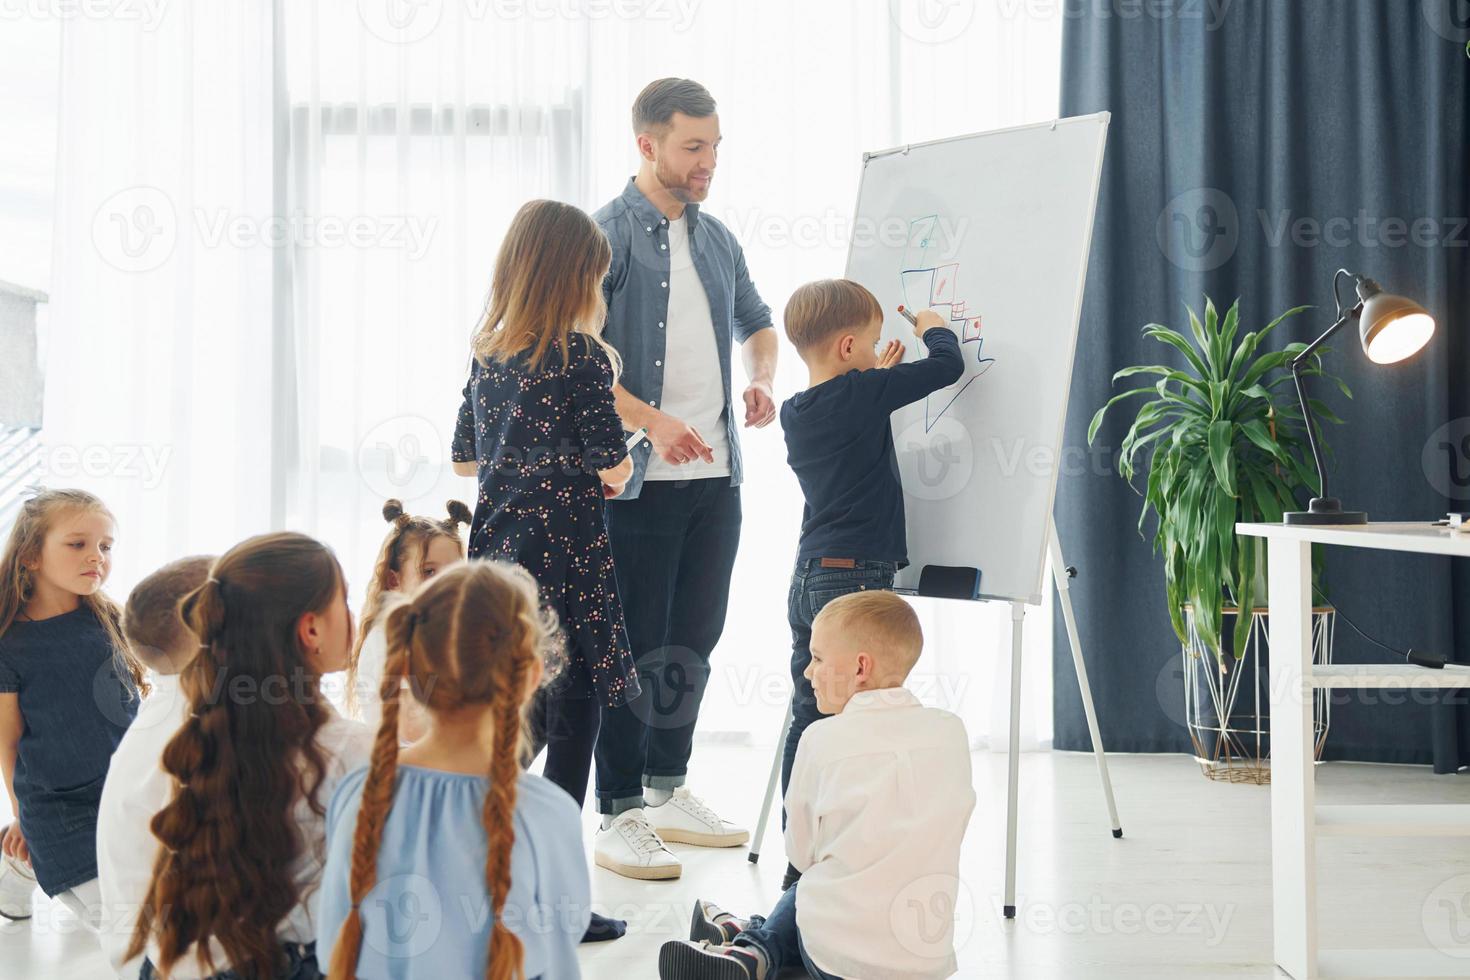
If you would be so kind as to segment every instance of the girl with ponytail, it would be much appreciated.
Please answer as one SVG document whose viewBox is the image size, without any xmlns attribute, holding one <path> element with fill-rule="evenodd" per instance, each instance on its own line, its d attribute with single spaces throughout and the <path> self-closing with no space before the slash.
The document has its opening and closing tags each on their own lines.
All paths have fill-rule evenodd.
<svg viewBox="0 0 1470 980">
<path fill-rule="evenodd" d="M 89 928 L 97 929 L 101 910 L 96 857 L 96 823 L 101 792 L 111 756 L 135 714 L 145 686 L 142 669 L 122 636 L 120 607 L 101 590 L 111 571 L 115 521 L 100 499 L 82 490 L 38 490 L 23 502 L 0 561 L 0 766 L 16 821 L 0 831 L 0 917 L 29 919 L 36 885 L 69 906 Z"/>
<path fill-rule="evenodd" d="M 320 690 L 321 675 L 346 668 L 354 634 L 341 568 L 329 548 L 303 534 L 275 533 L 248 539 L 219 557 L 205 583 L 185 596 L 178 609 L 200 647 L 179 677 L 188 717 L 164 749 L 161 765 L 175 783 L 171 801 L 152 819 L 151 828 L 160 845 L 147 895 L 126 958 L 148 954 L 140 977 L 314 980 L 320 976 L 315 955 L 314 893 L 320 881 L 325 842 L 325 803 L 343 775 L 367 762 L 373 737 L 365 727 L 338 717 Z"/>
<path fill-rule="evenodd" d="M 369 767 L 345 778 L 328 806 L 327 859 L 321 890 L 319 950 L 333 980 L 484 978 L 491 980 L 576 980 L 580 975 L 575 950 L 589 922 L 590 882 L 581 844 L 580 810 L 564 791 L 542 778 L 522 772 L 526 707 L 542 681 L 543 658 L 556 625 L 541 608 L 534 579 L 518 566 L 473 560 L 443 571 L 408 598 L 392 598 L 385 616 L 387 667 L 381 691 L 382 715 Z M 428 732 L 413 745 L 400 749 L 397 721 L 405 688 L 426 709 Z"/>
<path fill-rule="evenodd" d="M 465 558 L 465 544 L 459 533 L 460 526 L 470 524 L 472 516 L 467 504 L 455 499 L 446 503 L 447 516 L 442 519 L 408 515 L 398 499 L 389 499 L 381 511 L 390 528 L 378 554 L 360 616 L 358 635 L 346 677 L 346 703 L 348 715 L 376 730 L 381 719 L 381 702 L 379 694 L 386 663 L 385 632 L 381 621 L 386 599 L 392 594 L 409 595 L 437 573 Z M 399 712 L 400 740 L 408 744 L 424 733 L 424 720 L 413 704 L 404 704 Z"/>
</svg>

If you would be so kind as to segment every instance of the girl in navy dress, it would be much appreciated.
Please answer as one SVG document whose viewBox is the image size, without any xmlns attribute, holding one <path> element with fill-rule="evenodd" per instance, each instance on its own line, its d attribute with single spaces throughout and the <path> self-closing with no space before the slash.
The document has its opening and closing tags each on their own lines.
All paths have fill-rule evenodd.
<svg viewBox="0 0 1470 980">
<path fill-rule="evenodd" d="M 102 590 L 111 568 L 115 521 L 99 499 L 81 490 L 41 490 L 23 503 L 0 563 L 0 767 L 17 821 L 4 828 L 0 888 L 0 915 L 12 919 L 29 918 L 36 883 L 49 896 L 58 897 L 95 930 L 101 923 L 96 857 L 96 823 L 101 792 L 112 753 L 135 714 L 144 684 L 142 668 L 131 655 L 120 629 L 120 609 Z"/>
<path fill-rule="evenodd" d="M 641 693 L 618 594 L 604 514 L 604 499 L 619 494 L 633 470 L 612 393 L 620 358 L 600 337 L 606 313 L 601 285 L 610 265 L 611 248 L 601 229 L 581 209 L 540 199 L 524 205 L 513 220 L 496 260 L 489 308 L 473 343 L 474 357 L 451 448 L 457 474 L 478 477 L 479 489 L 468 545 L 469 558 L 495 558 L 520 564 L 537 579 L 541 602 L 562 624 L 556 678 L 541 690 L 531 708 L 529 760 L 546 748 L 544 775 L 583 805 L 602 708 L 621 706 Z M 588 941 L 618 938 L 624 923 L 594 915 Z"/>
</svg>

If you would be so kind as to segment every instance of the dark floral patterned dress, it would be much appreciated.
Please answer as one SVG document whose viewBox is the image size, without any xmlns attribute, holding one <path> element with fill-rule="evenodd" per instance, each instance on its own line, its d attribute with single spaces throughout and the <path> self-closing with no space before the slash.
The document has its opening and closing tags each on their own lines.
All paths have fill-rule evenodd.
<svg viewBox="0 0 1470 980">
<path fill-rule="evenodd" d="M 622 425 L 614 407 L 612 367 L 604 351 L 587 336 L 573 334 L 569 364 L 562 369 L 560 346 L 553 346 L 542 371 L 530 372 L 524 359 L 472 365 L 455 431 L 452 460 L 477 462 L 479 490 L 468 545 L 468 557 L 510 560 L 527 569 L 540 584 L 542 603 L 554 610 L 561 621 L 567 664 L 553 691 L 561 697 L 599 696 L 603 704 L 615 708 L 635 698 L 640 690 L 617 588 L 605 520 L 602 484 L 596 472 L 618 465 L 627 455 Z"/>
</svg>

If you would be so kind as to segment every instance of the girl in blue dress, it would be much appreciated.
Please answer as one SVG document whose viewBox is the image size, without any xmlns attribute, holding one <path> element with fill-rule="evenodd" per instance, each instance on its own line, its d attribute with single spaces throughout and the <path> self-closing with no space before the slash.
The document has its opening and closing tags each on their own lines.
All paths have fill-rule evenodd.
<svg viewBox="0 0 1470 980">
<path fill-rule="evenodd" d="M 385 619 L 387 662 L 381 693 L 382 715 L 369 767 L 347 776 L 332 798 L 327 815 L 327 855 L 320 896 L 318 949 L 330 978 L 376 980 L 468 978 L 574 980 L 580 976 L 576 948 L 589 922 L 590 881 L 581 841 L 580 809 L 563 790 L 521 769 L 523 716 L 543 677 L 543 656 L 556 626 L 540 606 L 535 580 L 520 567 L 498 562 L 472 561 L 450 567 L 423 585 L 410 599 L 391 597 Z M 426 709 L 428 732 L 411 746 L 400 748 L 397 717 L 404 688 Z"/>
<path fill-rule="evenodd" d="M 120 608 L 101 590 L 110 573 L 115 521 L 100 499 L 81 490 L 41 490 L 23 502 L 0 563 L 0 764 L 10 802 L 19 819 L 3 829 L 3 862 L 0 866 L 0 915 L 13 919 L 30 917 L 35 884 L 73 909 L 92 929 L 101 925 L 100 892 L 97 884 L 96 823 L 101 791 L 113 751 L 135 715 L 144 684 L 142 668 L 131 655 L 120 630 Z"/>
</svg>

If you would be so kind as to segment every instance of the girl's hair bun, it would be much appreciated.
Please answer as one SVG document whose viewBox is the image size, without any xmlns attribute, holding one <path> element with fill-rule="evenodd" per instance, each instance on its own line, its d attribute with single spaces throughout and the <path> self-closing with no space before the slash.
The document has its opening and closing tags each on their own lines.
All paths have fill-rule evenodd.
<svg viewBox="0 0 1470 980">
<path fill-rule="evenodd" d="M 450 522 L 457 524 L 469 525 L 472 521 L 472 513 L 466 504 L 459 500 L 451 499 L 446 504 Z"/>
<path fill-rule="evenodd" d="M 401 501 L 397 499 L 389 499 L 383 504 L 382 513 L 385 521 L 391 522 L 395 521 L 405 513 L 403 505 Z"/>
</svg>

